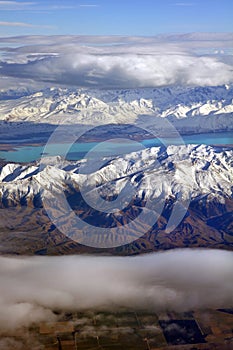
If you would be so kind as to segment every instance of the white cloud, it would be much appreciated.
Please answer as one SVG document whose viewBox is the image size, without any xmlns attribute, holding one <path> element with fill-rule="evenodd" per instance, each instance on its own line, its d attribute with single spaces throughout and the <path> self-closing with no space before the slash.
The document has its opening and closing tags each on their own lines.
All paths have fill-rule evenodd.
<svg viewBox="0 0 233 350">
<path fill-rule="evenodd" d="M 13 329 L 20 326 L 28 325 L 34 322 L 46 321 L 56 319 L 53 313 L 54 309 L 66 310 L 101 309 L 113 310 L 114 307 L 131 307 L 137 309 L 143 308 L 156 311 L 167 310 L 183 311 L 192 309 L 229 307 L 233 307 L 233 253 L 219 250 L 195 250 L 185 249 L 132 257 L 111 257 L 79 256 L 49 257 L 23 257 L 19 258 L 5 257 L 0 257 L 0 277 L 1 281 L 0 290 L 0 329 Z"/>
<path fill-rule="evenodd" d="M 204 86 L 228 84 L 233 82 L 233 62 L 229 58 L 229 52 L 232 48 L 233 37 L 229 34 L 219 34 L 211 35 L 200 33 L 194 34 L 162 36 L 150 38 L 128 37 L 68 36 L 47 37 L 39 36 L 31 36 L 0 39 L 0 42 L 18 43 L 18 48 L 8 48 L 8 53 L 4 55 L 1 64 L 0 75 L 18 78 L 26 78 L 41 82 L 89 87 L 112 88 L 124 88 L 153 87 L 177 84 L 188 85 L 200 85 Z M 221 55 L 215 54 L 217 48 Z M 26 45 L 19 45 L 23 40 Z"/>
<path fill-rule="evenodd" d="M 10 10 L 25 10 L 26 8 L 30 8 L 31 6 L 36 5 L 36 2 L 21 2 L 15 1 L 11 0 L 13 1 L 0 1 L 0 8 L 1 10 L 5 10 L 9 11 Z"/>
<path fill-rule="evenodd" d="M 136 55 L 132 54 L 118 55 L 114 54 L 110 55 L 79 54 L 75 53 L 74 54 L 46 57 L 44 59 L 38 58 L 23 64 L 18 63 L 8 64 L 1 63 L 0 74 L 18 77 L 34 79 L 38 81 L 51 82 L 62 84 L 91 87 L 110 88 L 124 88 L 147 87 L 153 87 L 178 84 L 179 85 L 219 85 L 233 82 L 233 77 L 232 66 L 224 63 L 213 57 L 197 57 L 189 55 L 180 54 L 168 55 L 164 54 L 158 55 Z"/>
<path fill-rule="evenodd" d="M 31 5 L 36 3 L 34 2 L 22 2 L 12 1 L 14 0 L 10 1 L 7 1 L 1 0 L 0 3 L 1 6 L 9 6 L 7 5 L 16 6 L 18 5 L 19 6 Z"/>
<path fill-rule="evenodd" d="M 61 9 L 67 10 L 76 9 L 76 10 L 83 7 L 84 8 L 92 8 L 99 7 L 99 5 L 95 4 L 79 4 L 65 5 L 61 4 L 51 5 L 49 4 L 45 6 L 44 5 L 37 8 L 37 9 L 41 11 L 54 10 L 63 10 Z"/>
<path fill-rule="evenodd" d="M 36 28 L 40 27 L 45 28 L 52 28 L 51 26 L 43 25 L 34 25 L 29 23 L 21 22 L 14 22 L 4 21 L 0 21 L 0 26 L 13 27 L 21 27 Z"/>
<path fill-rule="evenodd" d="M 20 2 L 12 0 L 13 1 L 2 1 L 0 0 L 0 10 L 5 11 L 25 10 L 29 10 L 34 12 L 41 11 L 56 10 L 77 9 L 83 7 L 91 8 L 98 7 L 100 6 L 97 4 L 84 4 L 86 3 L 80 4 L 70 4 L 72 5 L 66 4 L 57 4 L 53 5 L 48 3 L 49 4 L 42 4 L 39 2 L 30 2 L 28 1 Z"/>
</svg>

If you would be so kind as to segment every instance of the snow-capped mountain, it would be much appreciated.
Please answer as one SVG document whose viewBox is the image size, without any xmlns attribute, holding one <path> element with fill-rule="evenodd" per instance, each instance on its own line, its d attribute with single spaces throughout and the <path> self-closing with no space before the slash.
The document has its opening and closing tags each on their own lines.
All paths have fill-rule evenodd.
<svg viewBox="0 0 233 350">
<path fill-rule="evenodd" d="M 7 100 L 7 91 L 1 102 L 0 107 L 0 120 L 7 122 L 27 122 L 53 124 L 85 124 L 94 125 L 97 123 L 108 124 L 112 123 L 116 124 L 127 123 L 148 126 L 154 129 L 159 122 L 157 117 L 167 118 L 179 131 L 183 133 L 224 130 L 230 130 L 233 126 L 233 85 L 224 85 L 216 87 L 192 87 L 186 88 L 177 86 L 168 88 L 116 90 L 98 90 L 55 88 L 47 89 L 23 96 L 19 98 L 12 98 L 12 90 Z"/>
<path fill-rule="evenodd" d="M 99 192 L 108 197 L 112 195 L 118 195 L 129 181 L 136 190 L 136 196 L 140 198 L 153 199 L 163 196 L 167 198 L 171 196 L 175 198 L 179 192 L 184 197 L 189 197 L 193 200 L 202 196 L 214 196 L 220 199 L 226 197 L 232 197 L 233 166 L 233 151 L 215 148 L 210 146 L 198 145 L 189 145 L 185 146 L 169 146 L 165 149 L 158 147 L 147 148 L 141 151 L 131 153 L 121 157 L 120 156 L 110 160 L 106 159 L 105 165 L 96 171 L 92 160 L 92 172 L 85 174 L 82 169 L 85 168 L 86 160 L 75 162 L 71 162 L 64 160 L 60 157 L 42 159 L 42 163 L 22 165 L 13 163 L 9 163 L 3 166 L 0 171 L 0 197 L 3 202 L 7 200 L 9 204 L 19 204 L 22 199 L 31 201 L 41 192 L 46 191 L 49 196 L 49 191 L 57 192 L 72 188 L 77 190 L 85 185 L 90 192 L 97 187 Z"/>
<path fill-rule="evenodd" d="M 80 252 L 80 246 L 64 236 L 54 223 L 54 216 L 60 227 L 72 229 L 75 225 L 73 215 L 65 213 L 59 200 L 66 198 L 73 211 L 88 225 L 77 231 L 79 235 L 88 234 L 90 227 L 89 222 L 95 228 L 97 223 L 109 229 L 113 247 L 126 244 L 128 241 L 120 241 L 118 235 L 113 234 L 112 229 L 134 221 L 130 233 L 135 240 L 139 237 L 134 232 L 140 232 L 140 242 L 132 243 L 131 248 L 121 248 L 124 254 L 183 246 L 214 247 L 232 249 L 232 219 L 233 203 L 232 192 L 233 168 L 232 164 L 233 154 L 232 149 L 199 145 L 154 147 L 106 160 L 100 164 L 92 160 L 90 172 L 85 173 L 85 167 L 89 164 L 86 160 L 70 162 L 60 158 L 43 158 L 43 162 L 21 164 L 1 162 L 0 173 L 0 203 L 1 217 L 0 228 L 8 235 L 2 240 L 0 251 L 26 254 L 43 250 L 48 253 Z M 32 92 L 23 90 L 20 94 L 5 91 L 1 96 L 0 111 L 1 137 L 11 146 L 12 139 L 18 143 L 46 143 L 49 136 L 59 124 L 70 125 L 67 129 L 67 140 L 84 126 L 110 125 L 109 129 L 102 127 L 99 133 L 94 129 L 88 137 L 93 140 L 118 136 L 123 131 L 128 138 L 136 139 L 145 136 L 152 137 L 131 126 L 141 127 L 153 133 L 161 130 L 164 126 L 164 121 L 169 121 L 181 134 L 233 130 L 233 85 L 225 85 L 217 87 L 180 87 L 121 90 L 100 90 L 53 88 Z M 97 236 L 98 246 L 95 241 L 91 246 L 108 247 L 107 240 L 103 242 Z M 140 216 L 141 211 L 147 212 L 145 222 L 133 220 Z M 153 215 L 160 216 L 155 224 L 149 222 Z M 62 142 L 66 142 L 66 132 L 61 131 Z M 44 238 L 45 236 L 49 246 L 52 250 L 48 252 Z M 17 245 L 18 240 L 23 240 L 23 244 Z M 48 218 L 48 211 L 53 217 Z"/>
<path fill-rule="evenodd" d="M 188 246 L 219 247 L 226 249 L 231 249 L 233 197 L 232 187 L 233 175 L 233 153 L 231 149 L 197 145 L 171 146 L 166 148 L 156 147 L 146 149 L 110 159 L 106 158 L 103 164 L 92 160 L 90 170 L 87 160 L 71 162 L 58 157 L 44 158 L 42 163 L 16 164 L 3 164 L 0 171 L 0 201 L 3 231 L 9 233 L 2 242 L 1 251 L 7 252 L 34 253 L 42 249 L 46 253 L 54 254 L 68 252 L 88 252 L 87 248 L 80 248 L 79 243 L 93 247 L 121 247 L 116 251 L 121 254 L 132 254 L 137 252 Z M 121 230 L 130 222 L 131 227 L 127 229 L 127 239 L 123 239 L 114 229 Z M 102 236 L 96 233 L 99 225 L 106 228 L 108 233 Z M 82 220 L 83 228 L 76 227 L 76 215 Z M 67 202 L 70 206 L 71 211 L 66 212 Z M 17 245 L 18 240 L 23 240 L 25 244 Z M 146 216 L 142 219 L 140 214 L 143 210 Z M 84 240 L 91 235 L 92 242 Z M 49 242 L 45 248 L 45 238 Z M 124 245 L 134 241 L 131 246 Z"/>
</svg>

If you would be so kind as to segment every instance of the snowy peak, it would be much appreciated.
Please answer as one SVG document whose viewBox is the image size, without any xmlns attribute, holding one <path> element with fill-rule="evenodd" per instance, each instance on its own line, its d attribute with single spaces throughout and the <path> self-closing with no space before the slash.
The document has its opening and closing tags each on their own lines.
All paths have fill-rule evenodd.
<svg viewBox="0 0 233 350">
<path fill-rule="evenodd" d="M 146 198 L 164 198 L 175 197 L 180 194 L 193 200 L 202 196 L 214 196 L 221 200 L 232 197 L 233 165 L 233 151 L 220 149 L 202 145 L 190 145 L 186 146 L 170 146 L 166 149 L 155 147 L 128 154 L 123 157 L 117 157 L 111 160 L 106 160 L 106 164 L 99 169 L 86 174 L 82 169 L 86 162 L 69 162 L 51 158 L 42 164 L 28 164 L 23 166 L 15 164 L 8 164 L 2 167 L 0 173 L 0 197 L 1 201 L 8 198 L 12 203 L 19 204 L 23 197 L 31 200 L 40 193 L 46 190 L 47 196 L 50 191 L 58 193 L 67 190 L 77 191 L 81 188 L 85 188 L 90 192 L 97 189 L 110 197 L 114 191 L 114 195 L 118 195 L 129 182 L 134 189 L 136 195 L 139 199 Z"/>
<path fill-rule="evenodd" d="M 212 119 L 216 119 L 215 125 L 216 129 L 227 130 L 232 129 L 233 98 L 233 85 L 224 85 L 216 87 L 201 87 L 185 88 L 177 86 L 168 88 L 117 90 L 92 90 L 82 89 L 74 90 L 70 89 L 52 88 L 30 94 L 17 99 L 11 99 L 2 101 L 0 108 L 0 120 L 11 122 L 29 121 L 27 122 L 56 124 L 60 123 L 73 124 L 78 123 L 84 124 L 86 123 L 95 124 L 100 118 L 103 123 L 130 123 L 137 124 L 140 116 L 147 115 L 153 117 L 160 117 L 167 118 L 182 132 L 182 126 L 179 122 L 180 119 L 187 120 L 185 127 L 189 132 L 195 131 L 199 127 L 202 132 L 213 129 L 213 124 Z M 156 118 L 153 123 L 156 124 Z"/>
</svg>

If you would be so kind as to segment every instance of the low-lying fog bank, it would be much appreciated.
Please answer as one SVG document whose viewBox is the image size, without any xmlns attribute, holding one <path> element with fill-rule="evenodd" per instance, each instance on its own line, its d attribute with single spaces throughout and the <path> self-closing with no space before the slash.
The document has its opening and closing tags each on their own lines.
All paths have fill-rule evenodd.
<svg viewBox="0 0 233 350">
<path fill-rule="evenodd" d="M 233 307 L 233 253 L 219 250 L 184 249 L 131 257 L 64 256 L 60 257 L 0 257 L 0 264 L 0 329 L 8 330 L 23 326 L 27 326 L 35 322 L 55 320 L 54 310 L 70 311 L 95 309 L 114 310 L 114 308 L 123 307 L 138 309 L 153 309 L 157 311 L 168 310 L 183 311 L 201 308 Z"/>
</svg>

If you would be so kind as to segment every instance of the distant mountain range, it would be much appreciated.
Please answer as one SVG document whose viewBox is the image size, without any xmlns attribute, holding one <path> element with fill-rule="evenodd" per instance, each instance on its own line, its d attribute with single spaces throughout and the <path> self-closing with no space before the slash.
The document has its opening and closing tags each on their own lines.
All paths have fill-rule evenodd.
<svg viewBox="0 0 233 350">
<path fill-rule="evenodd" d="M 10 132 L 6 127 L 6 123 L 15 123 L 18 128 L 20 123 L 38 123 L 43 130 L 43 124 L 87 124 L 91 125 L 102 124 L 122 124 L 129 123 L 139 126 L 149 127 L 152 131 L 159 129 L 161 118 L 165 118 L 171 122 L 180 133 L 195 133 L 233 129 L 233 85 L 227 85 L 214 87 L 191 87 L 187 88 L 176 86 L 172 87 L 122 90 L 95 90 L 63 88 L 51 88 L 40 91 L 32 92 L 24 89 L 4 91 L 0 91 L 0 114 L 1 128 Z M 24 134 L 25 125 L 20 132 Z"/>
</svg>

